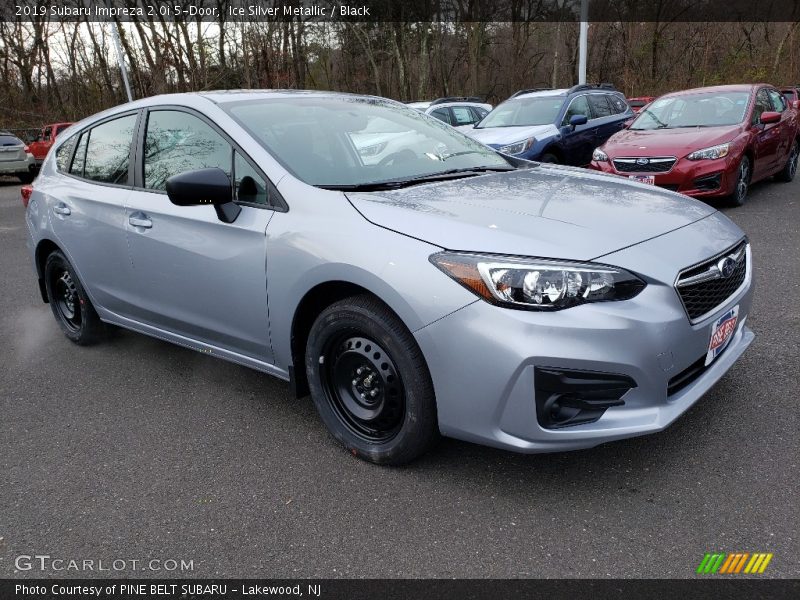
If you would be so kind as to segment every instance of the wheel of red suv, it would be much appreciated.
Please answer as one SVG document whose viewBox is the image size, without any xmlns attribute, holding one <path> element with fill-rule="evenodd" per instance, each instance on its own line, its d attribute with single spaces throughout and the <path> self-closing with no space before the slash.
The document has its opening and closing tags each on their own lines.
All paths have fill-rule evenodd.
<svg viewBox="0 0 800 600">
<path fill-rule="evenodd" d="M 103 325 L 94 309 L 70 263 L 60 251 L 55 251 L 48 256 L 45 266 L 45 283 L 48 300 L 54 315 L 62 330 L 69 339 L 79 345 L 86 345 L 96 342 L 100 337 L 103 331 Z"/>
<path fill-rule="evenodd" d="M 306 348 L 306 369 L 312 398 L 323 421 L 334 437 L 356 456 L 376 464 L 399 465 L 407 463 L 425 453 L 439 437 L 433 387 L 430 375 L 420 349 L 404 324 L 381 302 L 369 295 L 348 298 L 330 306 L 319 315 L 311 329 Z"/>
<path fill-rule="evenodd" d="M 795 141 L 793 145 L 788 159 L 782 170 L 775 176 L 776 180 L 784 182 L 790 182 L 793 180 L 797 170 L 798 162 L 798 157 L 800 157 L 800 142 Z"/>
<path fill-rule="evenodd" d="M 539 162 L 548 163 L 558 164 L 559 162 L 558 157 L 555 155 L 551 153 L 544 153 L 540 158 Z"/>
<path fill-rule="evenodd" d="M 749 188 L 751 173 L 750 159 L 746 156 L 743 156 L 737 171 L 736 182 L 733 194 L 730 197 L 731 203 L 736 206 L 741 206 L 745 203 Z"/>
</svg>

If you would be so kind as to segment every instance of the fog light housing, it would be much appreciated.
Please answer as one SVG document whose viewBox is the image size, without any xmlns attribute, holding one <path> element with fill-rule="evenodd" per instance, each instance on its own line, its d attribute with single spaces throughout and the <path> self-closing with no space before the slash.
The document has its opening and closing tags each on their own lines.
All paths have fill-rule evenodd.
<svg viewBox="0 0 800 600">
<path fill-rule="evenodd" d="M 633 379 L 624 375 L 587 371 L 566 370 L 536 367 L 534 371 L 535 377 L 535 397 L 538 423 L 545 429 L 556 429 L 596 422 L 609 407 L 625 405 L 622 398 L 626 392 L 638 386 Z"/>
</svg>

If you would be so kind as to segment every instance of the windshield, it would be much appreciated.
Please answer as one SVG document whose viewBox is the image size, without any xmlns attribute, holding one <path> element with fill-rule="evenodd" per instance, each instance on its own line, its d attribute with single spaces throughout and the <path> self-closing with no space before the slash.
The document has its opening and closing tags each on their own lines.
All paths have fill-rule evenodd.
<svg viewBox="0 0 800 600">
<path fill-rule="evenodd" d="M 749 92 L 733 92 L 729 93 L 701 93 L 689 95 L 669 96 L 657 99 L 639 113 L 637 118 L 629 128 L 633 130 L 669 129 L 673 128 L 727 126 L 739 124 L 744 120 L 750 96 Z"/>
<path fill-rule="evenodd" d="M 221 106 L 294 175 L 310 185 L 339 188 L 416 179 L 472 169 L 512 169 L 506 160 L 486 146 L 465 136 L 448 125 L 406 106 L 384 99 L 341 96 L 329 96 L 273 98 L 225 103 Z"/>
<path fill-rule="evenodd" d="M 564 100 L 564 96 L 546 96 L 544 97 L 516 98 L 506 101 L 493 110 L 489 115 L 478 124 L 476 128 L 527 126 L 554 124 Z"/>
</svg>

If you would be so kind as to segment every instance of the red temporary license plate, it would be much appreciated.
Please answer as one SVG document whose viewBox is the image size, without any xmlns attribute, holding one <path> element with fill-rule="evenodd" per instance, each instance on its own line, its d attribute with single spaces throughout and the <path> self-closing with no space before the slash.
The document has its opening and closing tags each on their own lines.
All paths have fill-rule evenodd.
<svg viewBox="0 0 800 600">
<path fill-rule="evenodd" d="M 631 179 L 637 182 L 646 184 L 655 185 L 655 176 L 651 175 L 629 175 L 629 179 Z"/>
<path fill-rule="evenodd" d="M 738 318 L 738 305 L 737 305 L 718 318 L 712 325 L 711 330 L 711 336 L 705 361 L 705 365 L 709 365 L 726 347 L 733 335 L 735 331 Z"/>
</svg>

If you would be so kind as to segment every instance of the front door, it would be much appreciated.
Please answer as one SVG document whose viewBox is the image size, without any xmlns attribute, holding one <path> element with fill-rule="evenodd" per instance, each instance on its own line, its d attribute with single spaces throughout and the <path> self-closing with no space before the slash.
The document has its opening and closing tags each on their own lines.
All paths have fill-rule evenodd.
<svg viewBox="0 0 800 600">
<path fill-rule="evenodd" d="M 237 152 L 217 128 L 197 115 L 179 110 L 151 110 L 148 115 L 144 137 L 141 183 L 131 194 L 126 204 L 126 224 L 135 284 L 135 320 L 182 336 L 268 363 L 272 362 L 268 322 L 266 276 L 266 228 L 273 214 L 267 203 L 267 183 L 246 157 Z M 178 207 L 172 204 L 166 194 L 166 179 L 184 171 L 219 166 L 235 183 L 246 182 L 236 193 L 247 193 L 247 198 L 235 198 L 242 203 L 242 211 L 233 224 L 219 221 L 213 206 Z"/>
</svg>

